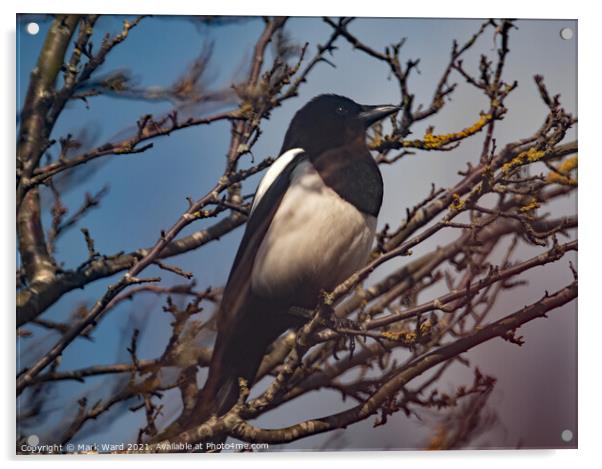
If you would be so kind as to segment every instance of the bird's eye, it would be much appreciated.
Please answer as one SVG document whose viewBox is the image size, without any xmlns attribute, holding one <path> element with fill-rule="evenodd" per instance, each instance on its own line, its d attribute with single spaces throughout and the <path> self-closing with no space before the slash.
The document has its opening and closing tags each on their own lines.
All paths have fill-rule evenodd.
<svg viewBox="0 0 602 469">
<path fill-rule="evenodd" d="M 340 115 L 344 115 L 348 112 L 347 111 L 343 106 L 338 106 L 336 110 L 336 113 Z"/>
</svg>

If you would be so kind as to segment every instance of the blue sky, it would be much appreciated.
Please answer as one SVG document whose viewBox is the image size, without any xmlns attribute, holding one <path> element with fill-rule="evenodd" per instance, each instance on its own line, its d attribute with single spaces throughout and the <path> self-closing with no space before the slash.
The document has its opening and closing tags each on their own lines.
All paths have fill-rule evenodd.
<svg viewBox="0 0 602 469">
<path fill-rule="evenodd" d="M 81 204 L 84 192 L 96 192 L 107 183 L 111 190 L 100 206 L 79 225 L 89 229 L 101 254 L 110 254 L 153 245 L 162 229 L 170 227 L 186 207 L 186 196 L 196 198 L 205 193 L 222 173 L 230 129 L 225 122 L 209 126 L 187 129 L 156 141 L 154 148 L 142 154 L 108 157 L 93 175 L 62 197 L 72 212 Z M 202 29 L 183 17 L 152 17 L 144 20 L 110 55 L 101 73 L 127 68 L 142 86 L 167 86 L 179 77 L 207 42 L 214 42 L 211 76 L 215 87 L 228 86 L 249 59 L 250 49 L 263 28 L 262 20 L 251 18 L 239 23 Z M 498 128 L 497 139 L 501 143 L 529 135 L 541 124 L 546 111 L 538 95 L 531 76 L 542 73 L 551 92 L 560 93 L 567 108 L 576 112 L 576 39 L 564 42 L 558 33 L 562 27 L 577 29 L 576 21 L 532 20 L 517 22 L 518 30 L 512 32 L 506 75 L 507 81 L 518 80 L 519 88 L 507 99 L 508 115 Z M 355 51 L 342 41 L 331 59 L 337 67 L 319 64 L 297 97 L 274 111 L 253 151 L 256 156 L 276 155 L 291 116 L 306 101 L 319 93 L 334 92 L 367 104 L 398 103 L 398 91 L 385 66 Z M 377 50 L 406 37 L 403 58 L 421 58 L 419 73 L 409 81 L 417 103 L 428 103 L 449 55 L 452 40 L 466 41 L 479 27 L 481 20 L 411 19 L 358 19 L 349 29 Z M 499 409 L 513 409 L 526 390 L 516 387 L 517 376 L 528 373 L 552 352 L 559 354 L 557 376 L 538 368 L 538 382 L 544 389 L 571 375 L 575 354 L 575 315 L 552 315 L 545 325 L 524 328 L 532 335 L 525 353 L 531 357 L 511 369 L 503 364 L 522 356 L 506 344 L 486 346 L 474 359 L 502 379 L 497 397 Z M 478 154 L 482 140 L 478 135 L 451 153 L 426 153 L 406 158 L 385 170 L 385 200 L 378 225 L 397 224 L 408 208 L 424 198 L 433 182 L 445 187 L 457 181 L 457 171 Z M 168 317 L 153 299 L 147 298 L 133 305 L 125 304 L 113 310 L 96 330 L 94 343 L 79 339 L 63 356 L 62 369 L 127 360 L 125 349 L 115 352 L 143 312 L 152 320 L 140 343 L 140 357 L 151 358 L 160 353 L 169 336 Z M 171 109 L 169 103 L 150 103 L 99 97 L 90 99 L 89 109 L 80 101 L 70 103 L 55 127 L 54 138 L 88 129 L 94 146 L 134 131 L 136 119 L 147 113 L 159 115 Z M 217 242 L 176 259 L 177 265 L 194 273 L 200 287 L 223 285 L 243 230 L 239 229 Z M 441 133 L 459 130 L 473 123 L 488 103 L 456 75 L 459 86 L 452 100 L 438 116 L 413 128 L 418 137 L 429 124 Z M 399 415 L 385 428 L 371 430 L 371 421 L 356 426 L 345 436 L 353 447 L 410 447 L 420 443 L 424 431 Z M 42 19 L 40 35 L 29 37 L 21 23 L 17 25 L 17 108 L 23 103 L 31 70 L 37 58 L 49 21 Z M 513 437 L 528 437 L 529 419 L 536 420 L 572 393 L 570 389 L 529 405 L 529 412 L 509 412 L 505 423 Z M 329 37 L 329 27 L 318 18 L 292 18 L 286 27 L 293 42 L 309 42 L 309 54 Z M 127 413 L 123 417 L 105 416 L 106 430 L 85 440 L 118 442 L 134 438 L 143 416 Z M 64 297 L 48 311 L 48 318 L 66 320 L 77 302 L 94 303 L 112 279 L 99 281 Z M 336 395 L 291 404 L 289 411 L 265 418 L 268 425 L 291 424 L 291 416 L 302 416 L 307 407 L 315 417 L 332 411 L 333 406 L 342 406 Z M 88 254 L 79 228 L 66 233 L 57 246 L 57 258 L 70 269 L 80 264 Z M 504 305 L 508 308 L 525 303 L 530 291 L 537 296 L 543 287 L 551 289 L 566 282 L 566 273 L 548 271 L 545 276 L 533 277 L 531 287 Z M 56 409 L 47 422 L 49 429 L 81 391 L 80 384 L 67 383 L 57 388 Z M 486 34 L 464 59 L 467 69 L 477 69 L 479 54 L 495 55 L 492 34 Z M 100 34 L 119 31 L 123 17 L 107 16 L 98 21 L 94 43 L 100 44 Z M 553 206 L 558 213 L 576 213 L 576 199 L 567 199 Z M 182 280 L 150 268 L 145 274 L 159 274 L 167 285 Z M 312 448 L 322 436 L 298 442 L 297 448 Z M 258 177 L 245 182 L 243 194 L 253 193 Z M 25 340 L 20 354 L 25 365 L 32 355 Z M 459 381 L 471 378 L 460 369 L 453 376 Z M 441 237 L 423 247 L 424 251 L 446 240 Z M 51 334 L 41 347 L 50 346 L 57 337 Z M 570 409 L 553 424 L 562 425 L 561 419 L 573 416 Z M 184 233 L 201 228 L 198 223 Z M 101 386 L 93 395 L 103 394 Z"/>
</svg>

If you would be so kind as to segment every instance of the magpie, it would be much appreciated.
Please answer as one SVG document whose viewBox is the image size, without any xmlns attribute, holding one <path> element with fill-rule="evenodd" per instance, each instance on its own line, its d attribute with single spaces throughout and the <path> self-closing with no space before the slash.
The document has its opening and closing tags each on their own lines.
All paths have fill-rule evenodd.
<svg viewBox="0 0 602 469">
<path fill-rule="evenodd" d="M 313 98 L 295 114 L 285 135 L 280 155 L 271 166 L 258 186 L 244 234 L 232 266 L 217 315 L 217 336 L 206 382 L 191 415 L 195 422 L 202 422 L 214 415 L 224 415 L 236 402 L 239 395 L 239 378 L 244 378 L 251 386 L 266 350 L 270 344 L 286 330 L 299 327 L 305 322 L 295 311 L 315 309 L 322 290 L 330 291 L 366 263 L 374 239 L 377 220 L 383 197 L 383 181 L 378 167 L 371 155 L 366 142 L 366 130 L 374 123 L 396 112 L 400 108 L 391 105 L 375 106 L 360 105 L 348 98 L 332 94 L 324 94 Z"/>
</svg>

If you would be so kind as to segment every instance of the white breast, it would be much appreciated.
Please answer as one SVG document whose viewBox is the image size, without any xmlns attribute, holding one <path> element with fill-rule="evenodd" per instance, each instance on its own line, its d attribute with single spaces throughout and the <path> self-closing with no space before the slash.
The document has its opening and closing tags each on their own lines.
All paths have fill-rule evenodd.
<svg viewBox="0 0 602 469">
<path fill-rule="evenodd" d="M 303 162 L 296 167 L 291 176 L 291 183 L 258 250 L 252 273 L 252 289 L 263 297 L 285 298 L 305 292 L 308 296 L 316 295 L 320 289 L 330 290 L 344 280 L 366 262 L 374 238 L 376 218 L 361 212 L 325 184 L 317 172 L 309 162 Z"/>
</svg>

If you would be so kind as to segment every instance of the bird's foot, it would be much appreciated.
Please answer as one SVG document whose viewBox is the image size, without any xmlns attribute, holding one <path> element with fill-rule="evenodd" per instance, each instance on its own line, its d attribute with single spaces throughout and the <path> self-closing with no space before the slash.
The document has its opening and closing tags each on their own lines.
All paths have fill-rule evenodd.
<svg viewBox="0 0 602 469">
<path fill-rule="evenodd" d="M 345 317 L 341 317 L 333 315 L 331 319 L 332 325 L 331 327 L 335 330 L 346 329 L 350 329 L 357 330 L 360 328 L 360 324 L 356 321 Z"/>
<path fill-rule="evenodd" d="M 334 309 L 323 322 L 322 320 L 323 325 L 334 330 L 346 329 L 349 330 L 360 330 L 360 323 L 351 319 L 344 317 L 340 317 L 334 314 Z M 315 310 L 296 306 L 292 306 L 288 311 L 289 315 L 300 321 L 301 325 L 306 323 L 312 319 L 315 314 Z"/>
</svg>

